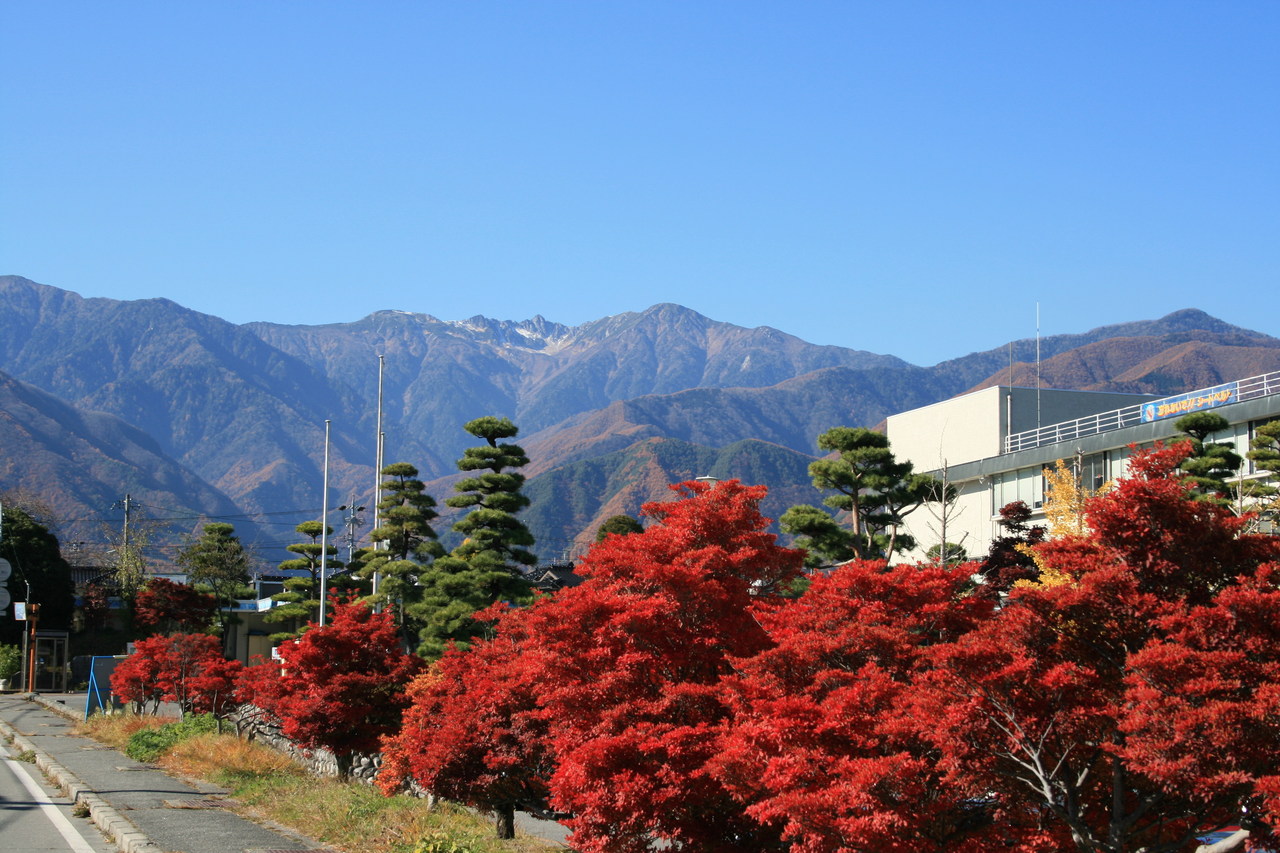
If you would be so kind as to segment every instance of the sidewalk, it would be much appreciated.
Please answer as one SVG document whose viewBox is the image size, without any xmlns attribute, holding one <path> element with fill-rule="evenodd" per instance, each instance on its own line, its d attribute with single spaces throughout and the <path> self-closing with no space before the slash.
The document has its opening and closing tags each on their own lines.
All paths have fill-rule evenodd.
<svg viewBox="0 0 1280 853">
<path fill-rule="evenodd" d="M 88 806 L 94 823 L 113 839 L 122 853 L 281 853 L 332 849 L 288 830 L 260 825 L 235 814 L 219 804 L 226 790 L 202 783 L 188 784 L 88 738 L 72 735 L 72 728 L 83 716 L 83 704 L 76 708 L 70 697 L 29 701 L 24 695 L 0 695 L 0 734 L 13 738 L 18 750 L 34 750 L 38 766 L 67 790 L 72 798 Z"/>
</svg>

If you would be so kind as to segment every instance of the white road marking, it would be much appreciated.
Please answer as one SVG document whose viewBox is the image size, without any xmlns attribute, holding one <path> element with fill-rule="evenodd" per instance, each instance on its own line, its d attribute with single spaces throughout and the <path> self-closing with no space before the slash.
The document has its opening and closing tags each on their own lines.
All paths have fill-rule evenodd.
<svg viewBox="0 0 1280 853">
<path fill-rule="evenodd" d="M 36 781 L 31 777 L 21 763 L 4 756 L 3 761 L 29 792 L 46 816 L 66 841 L 74 853 L 95 853 L 93 848 L 46 794 Z"/>
</svg>

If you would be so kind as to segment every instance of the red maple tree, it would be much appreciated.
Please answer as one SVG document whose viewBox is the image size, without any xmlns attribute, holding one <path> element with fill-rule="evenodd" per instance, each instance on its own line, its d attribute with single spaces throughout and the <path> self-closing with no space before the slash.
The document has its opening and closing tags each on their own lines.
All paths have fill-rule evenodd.
<svg viewBox="0 0 1280 853">
<path fill-rule="evenodd" d="M 134 622 L 140 629 L 153 634 L 192 633 L 206 630 L 213 621 L 216 604 L 214 596 L 200 592 L 185 584 L 179 584 L 164 578 L 153 578 L 137 594 L 134 606 Z"/>
<path fill-rule="evenodd" d="M 326 626 L 311 626 L 302 637 L 279 646 L 281 665 L 265 662 L 247 669 L 241 679 L 239 697 L 248 698 L 280 721 L 284 735 L 304 748 L 326 748 L 334 753 L 341 776 L 348 776 L 354 752 L 376 753 L 380 739 L 397 730 L 406 702 L 405 685 L 424 668 L 421 659 L 403 651 L 390 612 L 374 613 L 365 603 L 357 602 L 335 603 Z"/>
<path fill-rule="evenodd" d="M 202 634 L 175 634 L 154 637 L 136 642 L 134 653 L 115 667 L 110 679 L 113 692 L 140 712 L 150 703 L 153 711 L 163 702 L 175 702 L 182 713 L 212 713 L 220 718 L 226 716 L 234 706 L 234 689 L 242 664 L 223 657 L 220 639 Z"/>
<path fill-rule="evenodd" d="M 498 838 L 514 838 L 514 814 L 516 809 L 537 810 L 545 808 L 552 765 L 546 717 L 537 706 L 538 676 L 525 652 L 527 636 L 520 628 L 517 613 L 504 622 L 504 629 L 495 639 L 475 642 L 466 652 L 454 647 L 408 686 L 409 705 L 399 731 L 383 741 L 383 762 L 377 784 L 388 794 L 398 791 L 409 778 L 432 793 L 496 815 Z"/>
<path fill-rule="evenodd" d="M 1280 552 L 1280 540 L 1241 533 L 1243 521 L 1208 503 L 1194 500 L 1176 470 L 1187 449 L 1181 445 L 1137 453 L 1115 489 L 1090 501 L 1086 510 L 1092 535 L 1057 539 L 1036 547 L 1043 564 L 1066 578 L 1065 582 L 1016 588 L 1004 608 L 960 638 L 930 649 L 932 668 L 916 695 L 923 738 L 939 750 L 949 780 L 964 787 L 986 787 L 993 801 L 1011 813 L 1043 816 L 1050 835 L 1026 836 L 1023 844 L 1088 851 L 1183 850 L 1198 834 L 1240 821 L 1241 807 L 1253 799 L 1264 804 L 1275 775 L 1275 621 L 1278 616 L 1274 572 L 1266 563 Z M 1230 625 L 1230 638 L 1214 634 Z"/>
<path fill-rule="evenodd" d="M 946 785 L 936 766 L 940 753 L 917 738 L 911 705 L 912 681 L 928 646 L 961 636 L 992 611 L 988 598 L 968 595 L 974 563 L 958 570 L 936 564 L 887 566 L 883 561 L 859 561 L 843 565 L 828 577 L 817 577 L 801 599 L 761 616 L 774 645 L 739 663 L 739 673 L 726 681 L 734 697 L 734 716 L 716 772 L 747 805 L 748 815 L 779 828 L 795 853 L 829 853 L 833 851 L 958 851 L 990 849 L 994 821 L 978 804 L 982 788 Z"/>
<path fill-rule="evenodd" d="M 749 817 L 711 768 L 730 712 L 719 682 L 732 671 L 731 659 L 753 655 L 769 645 L 758 615 L 774 605 L 776 591 L 800 572 L 803 554 L 777 545 L 757 507 L 766 490 L 727 480 L 712 487 L 698 481 L 679 484 L 680 500 L 647 504 L 642 511 L 654 521 L 642 533 L 611 537 L 595 545 L 576 570 L 588 580 L 525 615 L 527 659 L 543 672 L 538 703 L 545 709 L 557 766 L 548 782 L 553 805 L 571 814 L 572 844 L 585 853 L 648 850 L 655 839 L 664 839 L 683 849 L 714 851 L 780 849 L 776 831 Z"/>
</svg>

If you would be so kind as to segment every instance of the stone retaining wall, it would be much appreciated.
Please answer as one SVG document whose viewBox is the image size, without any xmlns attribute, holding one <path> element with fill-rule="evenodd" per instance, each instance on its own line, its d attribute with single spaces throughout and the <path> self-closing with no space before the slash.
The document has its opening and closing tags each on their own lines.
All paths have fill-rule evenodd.
<svg viewBox="0 0 1280 853">
<path fill-rule="evenodd" d="M 228 717 L 238 732 L 252 740 L 256 740 L 293 758 L 315 775 L 335 778 L 339 776 L 338 763 L 333 753 L 326 749 L 303 749 L 284 736 L 280 726 L 270 719 L 269 715 L 252 706 L 243 706 Z M 358 753 L 353 756 L 351 778 L 371 785 L 381 767 L 382 759 L 380 754 L 367 755 Z"/>
</svg>

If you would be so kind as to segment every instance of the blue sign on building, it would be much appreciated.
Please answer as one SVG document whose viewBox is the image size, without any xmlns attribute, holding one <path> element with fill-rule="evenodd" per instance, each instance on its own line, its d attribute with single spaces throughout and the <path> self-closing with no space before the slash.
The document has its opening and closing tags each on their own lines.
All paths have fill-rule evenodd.
<svg viewBox="0 0 1280 853">
<path fill-rule="evenodd" d="M 1143 404 L 1142 409 L 1142 422 L 1149 422 L 1171 417 L 1179 416 L 1235 402 L 1238 394 L 1238 382 L 1232 382 L 1210 388 Z"/>
</svg>

